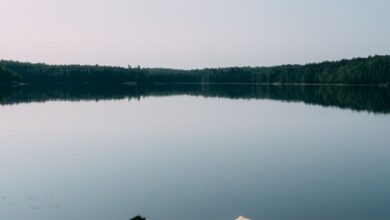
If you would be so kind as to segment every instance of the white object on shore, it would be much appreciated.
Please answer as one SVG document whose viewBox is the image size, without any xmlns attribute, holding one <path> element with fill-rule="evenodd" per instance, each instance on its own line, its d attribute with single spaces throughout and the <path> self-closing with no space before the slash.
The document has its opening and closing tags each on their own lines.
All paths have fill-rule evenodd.
<svg viewBox="0 0 390 220">
<path fill-rule="evenodd" d="M 235 220 L 251 220 L 242 216 L 240 216 Z"/>
</svg>

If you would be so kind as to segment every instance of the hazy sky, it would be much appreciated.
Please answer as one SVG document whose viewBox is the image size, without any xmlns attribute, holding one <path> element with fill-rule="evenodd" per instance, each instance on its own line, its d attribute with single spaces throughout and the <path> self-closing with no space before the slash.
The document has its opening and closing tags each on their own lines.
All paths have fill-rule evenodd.
<svg viewBox="0 0 390 220">
<path fill-rule="evenodd" d="M 390 0 L 385 0 L 0 0 L 0 59 L 8 59 L 56 64 L 68 64 L 73 63 L 111 65 L 138 65 L 152 67 L 194 68 L 203 67 L 232 66 L 265 66 L 288 63 L 301 63 L 380 54 L 390 54 Z"/>
</svg>

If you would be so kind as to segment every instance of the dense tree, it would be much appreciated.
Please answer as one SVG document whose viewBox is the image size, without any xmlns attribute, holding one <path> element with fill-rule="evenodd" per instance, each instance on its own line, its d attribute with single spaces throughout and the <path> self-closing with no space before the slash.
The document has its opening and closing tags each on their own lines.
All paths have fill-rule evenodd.
<svg viewBox="0 0 390 220">
<path fill-rule="evenodd" d="M 0 66 L 0 84 L 10 84 L 12 83 L 21 81 L 21 77 L 17 74 L 16 74 L 9 70 L 4 67 Z"/>
<path fill-rule="evenodd" d="M 382 84 L 390 84 L 390 56 L 373 56 L 375 57 L 360 58 L 330 62 L 315 63 L 304 65 L 286 65 L 271 67 L 240 67 L 207 69 L 185 70 L 166 69 L 134 68 L 130 66 L 128 68 L 100 66 L 62 65 L 54 65 L 23 63 L 12 61 L 0 61 L 0 65 L 4 66 L 8 69 L 21 75 L 24 83 L 47 84 L 51 83 L 104 84 L 140 83 L 144 84 L 153 83 L 244 83 L 267 84 L 363 84 L 377 85 Z"/>
</svg>

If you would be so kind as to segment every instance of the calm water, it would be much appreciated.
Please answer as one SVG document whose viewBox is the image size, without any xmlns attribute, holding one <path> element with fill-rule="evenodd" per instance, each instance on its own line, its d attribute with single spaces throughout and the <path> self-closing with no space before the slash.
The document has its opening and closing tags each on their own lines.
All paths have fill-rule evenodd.
<svg viewBox="0 0 390 220">
<path fill-rule="evenodd" d="M 0 106 L 0 179 L 0 219 L 11 220 L 126 220 L 140 213 L 152 220 L 196 219 L 233 220 L 241 214 L 255 220 L 385 220 L 390 218 L 390 113 L 374 114 L 368 110 L 354 111 L 345 106 L 325 108 L 319 105 L 308 105 L 301 102 L 284 102 L 272 99 L 236 99 L 183 95 L 165 96 L 142 96 L 137 99 L 125 99 L 75 102 L 67 101 L 26 102 L 21 104 Z"/>
</svg>

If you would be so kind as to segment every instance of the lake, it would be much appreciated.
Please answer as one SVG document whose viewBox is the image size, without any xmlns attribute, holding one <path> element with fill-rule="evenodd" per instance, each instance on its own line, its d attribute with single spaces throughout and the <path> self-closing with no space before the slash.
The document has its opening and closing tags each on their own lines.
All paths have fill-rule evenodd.
<svg viewBox="0 0 390 220">
<path fill-rule="evenodd" d="M 149 87 L 125 86 L 49 86 L 0 89 L 0 179 L 0 219 L 13 220 L 127 220 L 139 214 L 146 216 L 149 220 L 198 219 L 233 220 L 242 215 L 254 220 L 386 220 L 390 218 L 390 91 L 385 88 L 359 87 L 321 87 L 230 85 L 183 85 L 173 86 L 162 85 Z"/>
</svg>

